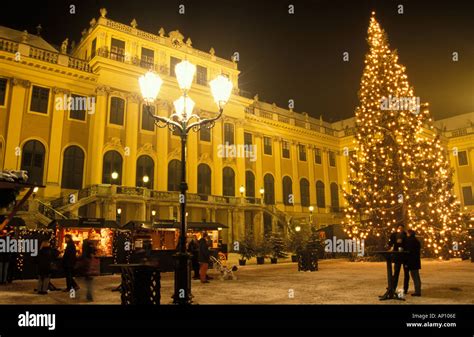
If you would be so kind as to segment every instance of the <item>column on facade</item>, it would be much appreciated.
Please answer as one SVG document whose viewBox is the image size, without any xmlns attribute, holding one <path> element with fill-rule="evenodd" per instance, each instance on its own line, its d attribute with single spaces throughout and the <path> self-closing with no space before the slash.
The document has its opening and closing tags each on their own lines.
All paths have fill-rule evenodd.
<svg viewBox="0 0 474 337">
<path fill-rule="evenodd" d="M 167 219 L 174 219 L 174 206 L 169 206 L 169 218 Z M 178 218 L 175 220 L 179 221 L 179 219 Z M 179 217 L 179 211 L 178 213 L 178 217 Z"/>
<path fill-rule="evenodd" d="M 263 238 L 264 234 L 264 222 L 263 211 L 259 210 L 261 211 L 256 211 L 254 214 L 253 223 L 254 221 L 254 227 L 253 229 L 255 238 L 259 238 L 259 239 Z"/>
<path fill-rule="evenodd" d="M 237 166 L 236 179 L 236 185 L 237 183 L 236 191 L 239 191 L 240 186 L 245 186 L 245 157 L 241 155 L 241 151 L 237 151 L 236 166 Z M 236 144 L 238 148 L 244 145 L 244 126 L 243 121 L 238 120 L 235 124 L 236 128 Z"/>
<path fill-rule="evenodd" d="M 243 237 L 245 232 L 245 217 L 244 210 L 242 209 L 235 209 L 232 213 L 232 220 L 234 235 L 234 240 L 240 241 Z"/>
<path fill-rule="evenodd" d="M 109 92 L 108 88 L 101 86 L 96 89 L 96 109 L 94 114 L 90 115 L 89 135 L 88 146 L 88 153 L 87 157 L 88 169 L 89 174 L 87 175 L 90 185 L 98 184 L 102 183 L 102 175 L 103 153 L 106 121 L 108 106 L 108 96 Z"/>
<path fill-rule="evenodd" d="M 309 183 L 310 189 L 309 187 L 310 199 L 310 205 L 313 205 L 315 208 L 316 202 L 316 190 L 315 185 L 316 181 L 315 180 L 315 161 L 314 146 L 312 145 L 308 145 L 308 153 L 307 157 L 308 163 L 308 170 L 309 174 L 308 175 Z"/>
<path fill-rule="evenodd" d="M 67 99 L 70 92 L 67 90 L 60 88 L 53 88 L 53 107 L 51 128 L 48 161 L 48 167 L 46 183 L 48 188 L 46 190 L 50 196 L 55 196 L 60 194 L 61 190 L 60 185 L 60 181 L 62 141 L 62 134 L 64 119 L 64 115 L 68 112 L 63 109 L 57 109 L 57 107 L 64 107 L 67 103 Z M 57 100 L 63 101 L 61 105 L 56 104 Z"/>
<path fill-rule="evenodd" d="M 274 141 L 274 148 L 275 170 L 274 184 L 275 200 L 275 204 L 278 205 L 282 205 L 283 201 L 282 181 L 281 166 L 281 137 L 275 137 L 273 141 Z"/>
<path fill-rule="evenodd" d="M 295 140 L 291 142 L 292 174 L 292 185 L 293 203 L 295 212 L 301 212 L 301 201 L 299 176 L 298 167 L 299 157 L 298 144 Z"/>
<path fill-rule="evenodd" d="M 233 245 L 235 240 L 236 240 L 234 232 L 233 219 L 232 211 L 233 210 L 229 209 L 227 211 L 227 217 L 228 235 L 228 241 L 231 245 Z M 232 246 L 231 250 L 234 247 Z"/>
<path fill-rule="evenodd" d="M 8 127 L 7 130 L 4 159 L 4 169 L 19 169 L 20 165 L 20 158 L 21 152 L 17 150 L 21 147 L 20 138 L 23 114 L 25 110 L 25 105 L 28 89 L 32 85 L 29 81 L 16 78 L 11 79 L 12 87 L 11 102 L 9 107 L 10 111 L 7 123 Z"/>
<path fill-rule="evenodd" d="M 330 189 L 329 168 L 329 149 L 324 147 L 323 152 L 322 158 L 323 170 L 323 177 L 325 201 L 325 205 L 326 207 L 324 210 L 318 210 L 325 213 L 328 208 L 327 208 L 329 206 L 330 202 Z"/>
<path fill-rule="evenodd" d="M 255 197 L 260 197 L 260 193 L 259 190 L 264 186 L 263 175 L 263 158 L 264 154 L 263 147 L 263 135 L 259 133 L 255 133 L 257 134 L 254 134 L 255 139 L 256 153 L 255 174 Z"/>
<path fill-rule="evenodd" d="M 125 150 L 123 179 L 122 180 L 124 185 L 129 186 L 136 186 L 136 170 L 137 156 L 138 134 L 139 106 L 139 97 L 135 94 L 130 94 L 127 98 L 126 120 L 125 129 L 125 142 L 124 146 Z"/>
<path fill-rule="evenodd" d="M 117 207 L 116 202 L 114 199 L 110 199 L 106 201 L 105 200 L 103 207 L 104 207 L 104 211 L 103 214 L 105 219 L 108 220 L 116 220 L 117 216 Z"/>
<path fill-rule="evenodd" d="M 213 195 L 222 195 L 223 191 L 222 180 L 222 174 L 223 158 L 219 155 L 220 153 L 219 149 L 223 143 L 223 134 L 222 136 L 223 124 L 222 119 L 217 121 L 216 122 L 214 127 L 212 130 L 212 139 L 213 153 L 212 186 L 211 185 Z"/>
<path fill-rule="evenodd" d="M 168 146 L 169 132 L 170 132 L 168 128 L 156 128 L 156 135 L 157 163 L 155 171 L 155 185 L 157 190 L 162 191 L 167 191 L 168 187 L 167 185 L 168 181 Z M 169 117 L 169 104 L 165 101 L 160 101 L 156 107 L 156 114 L 165 117 Z M 169 217 L 172 218 L 172 213 Z"/>
</svg>

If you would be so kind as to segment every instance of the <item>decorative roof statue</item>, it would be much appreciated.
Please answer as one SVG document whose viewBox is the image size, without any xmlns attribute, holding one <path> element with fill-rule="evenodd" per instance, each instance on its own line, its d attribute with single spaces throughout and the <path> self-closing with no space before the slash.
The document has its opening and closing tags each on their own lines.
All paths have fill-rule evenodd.
<svg viewBox="0 0 474 337">
<path fill-rule="evenodd" d="M 178 30 L 175 31 L 171 31 L 169 34 L 169 36 L 171 40 L 172 45 L 177 48 L 182 46 L 184 37 Z"/>
<path fill-rule="evenodd" d="M 213 57 L 215 55 L 215 51 L 213 47 L 212 46 L 209 52 Z"/>
<path fill-rule="evenodd" d="M 91 18 L 93 19 L 90 21 L 90 26 L 93 27 L 96 23 L 96 19 L 95 18 Z"/>
<path fill-rule="evenodd" d="M 134 18 L 130 24 L 133 28 L 136 28 L 138 25 L 136 19 Z"/>
<path fill-rule="evenodd" d="M 61 49 L 61 53 L 66 54 L 67 54 L 68 42 L 68 38 L 67 38 L 62 42 Z"/>
<path fill-rule="evenodd" d="M 159 35 L 160 37 L 164 37 L 165 33 L 165 31 L 163 27 L 161 27 L 159 31 Z"/>
<path fill-rule="evenodd" d="M 87 30 L 85 29 L 81 32 L 83 38 L 87 33 Z"/>
<path fill-rule="evenodd" d="M 101 17 L 105 18 L 107 14 L 107 12 L 106 8 L 102 8 L 101 7 L 100 12 Z"/>
<path fill-rule="evenodd" d="M 42 27 L 41 24 L 38 24 L 37 28 L 36 26 L 37 34 L 39 37 L 41 34 Z"/>
<path fill-rule="evenodd" d="M 73 40 L 71 43 L 71 50 L 74 50 L 76 46 L 76 42 Z"/>
<path fill-rule="evenodd" d="M 190 38 L 188 36 L 187 42 L 186 40 L 186 44 L 188 47 L 192 47 L 192 42 Z"/>
<path fill-rule="evenodd" d="M 28 39 L 28 31 L 26 30 L 24 30 L 22 34 L 22 43 L 26 43 Z"/>
<path fill-rule="evenodd" d="M 254 96 L 254 100 L 258 102 L 259 100 L 259 95 L 257 94 Z"/>
</svg>

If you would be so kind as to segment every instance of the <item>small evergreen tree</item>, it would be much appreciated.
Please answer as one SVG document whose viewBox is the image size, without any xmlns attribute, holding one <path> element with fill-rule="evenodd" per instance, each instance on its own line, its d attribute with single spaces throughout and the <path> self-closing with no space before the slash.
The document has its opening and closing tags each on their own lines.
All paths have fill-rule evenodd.
<svg viewBox="0 0 474 337">
<path fill-rule="evenodd" d="M 283 251 L 285 250 L 285 246 L 283 238 L 280 232 L 273 232 L 270 236 L 269 241 L 270 239 L 271 249 L 271 254 L 272 258 L 276 259 L 281 258 L 286 258 L 287 254 Z"/>
</svg>

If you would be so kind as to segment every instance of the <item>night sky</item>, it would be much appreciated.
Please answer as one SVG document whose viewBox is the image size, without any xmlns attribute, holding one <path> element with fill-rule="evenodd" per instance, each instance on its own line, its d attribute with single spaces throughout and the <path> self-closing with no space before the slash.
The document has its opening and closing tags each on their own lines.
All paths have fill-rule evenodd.
<svg viewBox="0 0 474 337">
<path fill-rule="evenodd" d="M 66 37 L 79 42 L 82 29 L 89 27 L 90 18 L 99 16 L 99 8 L 106 7 L 108 11 L 107 17 L 128 24 L 136 17 L 139 28 L 156 34 L 161 26 L 167 32 L 178 29 L 186 38 L 191 37 L 194 47 L 206 51 L 214 47 L 218 56 L 229 59 L 236 50 L 240 55 L 240 87 L 252 95 L 258 93 L 261 100 L 287 107 L 289 98 L 295 100 L 295 111 L 306 112 L 317 118 L 322 115 L 325 120 L 334 121 L 353 116 L 363 67 L 364 56 L 368 49 L 366 38 L 371 10 L 375 10 L 377 19 L 388 34 L 390 45 L 398 50 L 401 63 L 407 66 L 408 78 L 421 100 L 429 103 L 436 119 L 474 111 L 474 1 L 399 0 L 395 1 L 356 0 L 336 1 L 273 0 L 217 1 L 196 0 L 192 1 L 161 0 L 157 1 L 101 1 L 97 0 L 45 1 L 38 0 L 27 4 L 20 1 L 8 1 L 8 10 L 3 3 L 0 15 L 0 25 L 36 33 L 35 27 L 40 22 L 43 27 L 42 37 L 57 47 Z M 69 14 L 69 4 L 76 4 L 76 15 Z M 178 4 L 185 4 L 185 16 L 178 13 Z M 288 4 L 295 5 L 295 15 L 288 15 Z M 397 4 L 404 4 L 404 15 L 397 14 Z M 453 51 L 459 52 L 459 62 L 452 62 Z M 350 62 L 343 62 L 342 54 L 349 51 Z"/>
</svg>

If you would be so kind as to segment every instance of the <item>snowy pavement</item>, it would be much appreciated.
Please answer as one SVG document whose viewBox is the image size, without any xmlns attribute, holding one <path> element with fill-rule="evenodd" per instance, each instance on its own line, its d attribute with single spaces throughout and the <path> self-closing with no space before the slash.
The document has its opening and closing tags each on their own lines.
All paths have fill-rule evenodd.
<svg viewBox="0 0 474 337">
<path fill-rule="evenodd" d="M 449 261 L 423 260 L 421 273 L 423 297 L 406 296 L 406 302 L 396 301 L 379 301 L 377 297 L 385 292 L 386 285 L 385 262 L 351 262 L 341 259 L 320 260 L 318 272 L 298 272 L 296 263 L 285 262 L 274 265 L 267 263 L 263 265 L 252 264 L 242 267 L 236 272 L 238 279 L 230 281 L 219 281 L 215 270 L 210 270 L 209 275 L 217 277 L 208 284 L 202 284 L 198 281 L 192 281 L 192 293 L 197 304 L 394 304 L 474 304 L 474 263 L 457 259 Z M 0 304 L 85 304 L 85 282 L 78 277 L 78 283 L 82 288 L 74 299 L 70 298 L 68 293 L 60 291 L 51 292 L 47 295 L 37 295 L 33 290 L 36 286 L 36 280 L 16 281 L 12 284 L 0 286 Z M 120 293 L 110 291 L 120 284 L 120 275 L 95 277 L 95 304 L 120 304 Z M 163 273 L 162 278 L 162 304 L 170 304 L 173 291 L 173 273 Z M 53 279 L 54 286 L 65 288 L 65 279 Z M 411 283 L 409 292 L 413 292 L 413 284 Z"/>
</svg>

